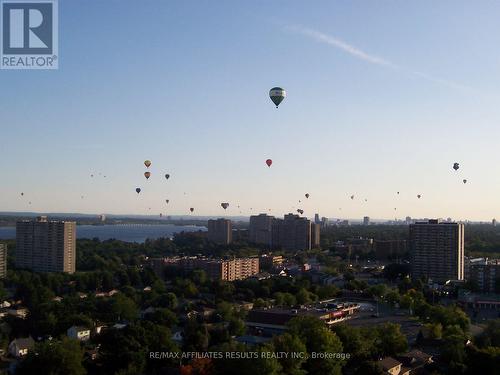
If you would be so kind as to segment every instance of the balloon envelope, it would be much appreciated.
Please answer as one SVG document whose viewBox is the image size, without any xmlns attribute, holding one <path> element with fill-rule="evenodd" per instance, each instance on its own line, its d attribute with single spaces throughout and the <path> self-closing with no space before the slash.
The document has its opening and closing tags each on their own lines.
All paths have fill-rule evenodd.
<svg viewBox="0 0 500 375">
<path fill-rule="evenodd" d="M 221 203 L 222 208 L 225 210 L 229 207 L 229 203 Z"/>
<path fill-rule="evenodd" d="M 310 194 L 309 196 L 309 193 L 306 193 L 305 196 L 307 198 L 309 198 Z"/>
<path fill-rule="evenodd" d="M 272 165 L 273 161 L 271 159 L 267 159 L 266 162 L 267 166 L 270 167 Z"/>
<path fill-rule="evenodd" d="M 271 99 L 276 106 L 277 109 L 279 105 L 282 101 L 283 101 L 286 96 L 286 92 L 283 88 L 279 87 L 274 87 L 269 91 L 269 95 Z"/>
<path fill-rule="evenodd" d="M 165 174 L 165 178 L 168 180 L 170 177 L 170 175 L 169 174 Z"/>
<path fill-rule="evenodd" d="M 144 164 L 148 169 L 150 167 L 151 163 L 151 161 L 150 160 L 146 160 L 145 159 Z"/>
<path fill-rule="evenodd" d="M 459 163 L 455 162 L 453 165 L 453 168 L 455 171 L 459 169 Z"/>
<path fill-rule="evenodd" d="M 146 179 L 150 179 L 149 178 L 151 174 L 150 172 L 145 172 L 144 175 L 146 178 Z"/>
<path fill-rule="evenodd" d="M 463 182 L 464 184 L 467 183 L 467 179 L 463 179 Z"/>
<path fill-rule="evenodd" d="M 138 194 L 142 191 L 141 190 L 140 188 L 136 188 L 135 190 Z"/>
<path fill-rule="evenodd" d="M 194 208 L 190 208 L 190 212 L 193 212 L 194 210 Z"/>
</svg>

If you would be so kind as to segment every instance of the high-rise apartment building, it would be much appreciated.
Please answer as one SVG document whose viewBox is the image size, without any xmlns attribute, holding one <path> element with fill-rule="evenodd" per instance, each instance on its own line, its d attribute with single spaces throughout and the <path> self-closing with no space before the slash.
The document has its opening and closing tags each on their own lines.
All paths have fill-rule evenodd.
<svg viewBox="0 0 500 375">
<path fill-rule="evenodd" d="M 220 244 L 227 245 L 232 243 L 232 224 L 230 220 L 221 218 L 216 220 L 208 220 L 208 239 L 213 242 Z"/>
<path fill-rule="evenodd" d="M 486 261 L 478 264 L 474 264 L 470 266 L 470 275 L 468 280 L 472 281 L 475 286 L 482 292 L 491 293 L 500 293 L 500 260 L 497 259 L 493 260 L 487 260 Z"/>
<path fill-rule="evenodd" d="M 7 245 L 2 243 L 0 243 L 0 278 L 5 278 L 7 274 Z"/>
<path fill-rule="evenodd" d="M 274 218 L 273 216 L 269 216 L 265 214 L 261 214 L 259 215 L 254 215 L 250 217 L 249 232 L 249 241 L 253 243 L 262 244 L 266 245 L 271 246 L 272 240 L 272 225 Z"/>
<path fill-rule="evenodd" d="M 311 236 L 311 221 L 298 215 L 290 213 L 284 216 L 284 219 L 274 219 L 272 226 L 272 246 L 282 248 L 285 250 L 310 250 L 312 245 Z"/>
<path fill-rule="evenodd" d="M 75 272 L 76 252 L 76 222 L 54 221 L 49 221 L 45 215 L 32 221 L 19 221 L 16 225 L 16 252 L 15 259 L 16 267 L 21 268 L 29 269 L 36 272 L 62 272 L 71 273 Z"/>
<path fill-rule="evenodd" d="M 321 224 L 319 223 L 312 223 L 311 226 L 311 246 L 312 248 L 316 248 L 320 247 L 320 238 Z"/>
<path fill-rule="evenodd" d="M 429 220 L 425 222 L 417 222 L 409 226 L 410 238 L 410 252 L 412 273 L 412 277 L 416 279 L 423 277 L 432 279 L 433 281 L 442 282 L 449 280 L 464 280 L 464 225 L 460 223 L 448 222 L 441 222 L 438 220 Z"/>
</svg>

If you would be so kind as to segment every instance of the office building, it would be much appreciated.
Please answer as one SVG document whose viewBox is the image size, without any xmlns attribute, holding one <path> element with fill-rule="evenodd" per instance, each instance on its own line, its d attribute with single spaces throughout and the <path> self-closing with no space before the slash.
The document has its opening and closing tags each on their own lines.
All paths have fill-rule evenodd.
<svg viewBox="0 0 500 375">
<path fill-rule="evenodd" d="M 321 222 L 321 221 L 320 217 L 318 213 L 315 214 L 314 223 L 316 224 L 320 224 Z"/>
<path fill-rule="evenodd" d="M 271 246 L 272 238 L 272 225 L 274 218 L 273 216 L 269 216 L 265 214 L 258 215 L 254 215 L 250 217 L 249 232 L 249 241 L 253 243 L 266 245 Z"/>
<path fill-rule="evenodd" d="M 232 224 L 230 220 L 221 218 L 216 220 L 208 220 L 208 240 L 220 244 L 227 245 L 232 243 Z"/>
<path fill-rule="evenodd" d="M 363 225 L 369 225 L 370 223 L 370 217 L 366 216 L 364 216 L 363 221 Z"/>
<path fill-rule="evenodd" d="M 476 286 L 480 292 L 491 293 L 500 293 L 500 260 L 497 259 L 493 260 L 487 260 L 484 262 L 473 264 L 470 267 L 470 280 L 474 286 Z"/>
<path fill-rule="evenodd" d="M 409 226 L 410 238 L 410 252 L 412 275 L 413 279 L 428 278 L 438 282 L 445 282 L 449 280 L 464 280 L 464 225 L 460 223 L 441 222 L 438 220 L 429 220 L 425 222 L 417 222 Z"/>
<path fill-rule="evenodd" d="M 16 248 L 15 263 L 17 268 L 29 269 L 36 272 L 62 272 L 71 273 L 75 272 L 76 250 L 76 222 L 54 221 L 50 221 L 44 216 L 31 221 L 19 221 L 16 225 Z"/>
<path fill-rule="evenodd" d="M 284 216 L 284 219 L 274 219 L 272 225 L 272 246 L 276 248 L 280 248 L 291 251 L 300 250 L 310 250 L 312 245 L 311 236 L 311 221 L 298 215 L 290 213 Z"/>
<path fill-rule="evenodd" d="M 0 278 L 5 278 L 7 274 L 7 245 L 2 243 L 0 243 Z"/>
</svg>

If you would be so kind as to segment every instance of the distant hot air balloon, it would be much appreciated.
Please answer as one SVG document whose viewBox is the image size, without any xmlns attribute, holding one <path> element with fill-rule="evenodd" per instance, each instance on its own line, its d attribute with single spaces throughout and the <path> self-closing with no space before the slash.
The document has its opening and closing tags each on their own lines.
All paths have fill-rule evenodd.
<svg viewBox="0 0 500 375">
<path fill-rule="evenodd" d="M 190 211 L 191 213 L 194 212 L 194 208 L 190 208 Z"/>
<path fill-rule="evenodd" d="M 367 199 L 365 197 L 364 201 L 367 202 Z"/>
<path fill-rule="evenodd" d="M 394 208 L 394 210 L 397 210 L 397 208 Z"/>
<path fill-rule="evenodd" d="M 165 174 L 165 178 L 168 180 L 170 178 L 170 174 Z"/>
<path fill-rule="evenodd" d="M 352 195 L 350 197 L 352 201 L 354 199 L 354 195 Z"/>
<path fill-rule="evenodd" d="M 135 190 L 138 195 L 141 191 L 141 189 L 140 188 L 136 188 Z"/>
<path fill-rule="evenodd" d="M 308 194 L 310 193 L 306 193 L 305 196 L 307 199 L 308 199 L 310 195 Z"/>
<path fill-rule="evenodd" d="M 162 215 L 163 216 L 161 212 L 159 215 L 161 219 Z"/>
<path fill-rule="evenodd" d="M 82 194 L 81 199 L 84 199 L 84 196 Z"/>
<path fill-rule="evenodd" d="M 459 163 L 455 162 L 453 165 L 453 168 L 456 172 L 459 168 Z"/>
<path fill-rule="evenodd" d="M 24 196 L 24 194 L 25 193 L 21 192 L 21 196 Z"/>
<path fill-rule="evenodd" d="M 168 204 L 169 203 L 169 199 L 166 199 L 166 203 Z"/>
<path fill-rule="evenodd" d="M 92 174 L 89 176 L 92 178 L 95 176 Z"/>
<path fill-rule="evenodd" d="M 225 210 L 229 207 L 229 203 L 221 203 L 222 208 Z"/>
<path fill-rule="evenodd" d="M 419 195 L 418 193 L 417 198 L 420 199 L 421 197 L 420 193 Z"/>
<path fill-rule="evenodd" d="M 148 169 L 150 167 L 151 163 L 151 161 L 150 160 L 146 160 L 145 159 L 144 164 Z"/>
<path fill-rule="evenodd" d="M 398 190 L 397 194 L 399 195 L 400 193 Z"/>
<path fill-rule="evenodd" d="M 267 166 L 270 167 L 271 167 L 271 166 L 273 162 L 271 159 L 267 159 L 266 162 Z"/>
<path fill-rule="evenodd" d="M 151 174 L 150 172 L 145 172 L 144 175 L 146 178 L 146 179 L 150 179 L 149 178 Z"/>
<path fill-rule="evenodd" d="M 467 179 L 463 179 L 463 183 L 466 184 L 467 183 Z"/>
<path fill-rule="evenodd" d="M 30 201 L 29 204 L 30 205 L 33 203 Z"/>
<path fill-rule="evenodd" d="M 304 212 L 302 209 L 297 209 L 297 212 L 302 215 Z"/>
<path fill-rule="evenodd" d="M 279 105 L 282 101 L 283 101 L 286 96 L 286 92 L 283 88 L 279 87 L 274 87 L 269 91 L 269 95 L 271 99 L 276 106 L 277 109 Z"/>
</svg>

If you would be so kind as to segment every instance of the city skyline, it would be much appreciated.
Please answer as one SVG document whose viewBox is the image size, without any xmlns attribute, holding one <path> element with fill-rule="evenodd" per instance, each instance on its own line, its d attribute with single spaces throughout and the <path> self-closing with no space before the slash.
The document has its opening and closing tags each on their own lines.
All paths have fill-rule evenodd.
<svg viewBox="0 0 500 375">
<path fill-rule="evenodd" d="M 497 44 L 500 27 L 496 19 L 500 4 L 486 4 L 479 9 L 466 1 L 435 4 L 428 1 L 413 5 L 317 3 L 318 12 L 305 12 L 309 5 L 292 2 L 287 7 L 259 2 L 251 11 L 240 5 L 224 2 L 213 4 L 152 3 L 133 8 L 130 2 L 60 4 L 60 62 L 58 71 L 0 71 L 3 89 L 0 94 L 4 158 L 0 158 L 0 173 L 7 178 L 0 197 L 2 211 L 188 215 L 190 206 L 195 208 L 194 216 L 248 216 L 264 212 L 278 217 L 301 208 L 309 219 L 317 212 L 326 217 L 400 219 L 407 217 L 439 217 L 490 221 L 500 210 L 497 194 L 500 178 L 491 172 L 500 161 L 495 142 L 499 135 L 499 52 L 490 46 Z M 267 95 L 276 84 L 286 89 L 287 97 L 277 110 Z M 143 178 L 145 159 L 152 160 L 150 180 Z M 93 19 L 93 28 L 84 27 L 86 17 Z M 222 201 L 231 203 L 226 211 L 219 206 Z M 461 163 L 458 172 L 451 169 L 454 162 Z M 270 169 L 265 164 L 266 158 L 274 159 Z"/>
</svg>

